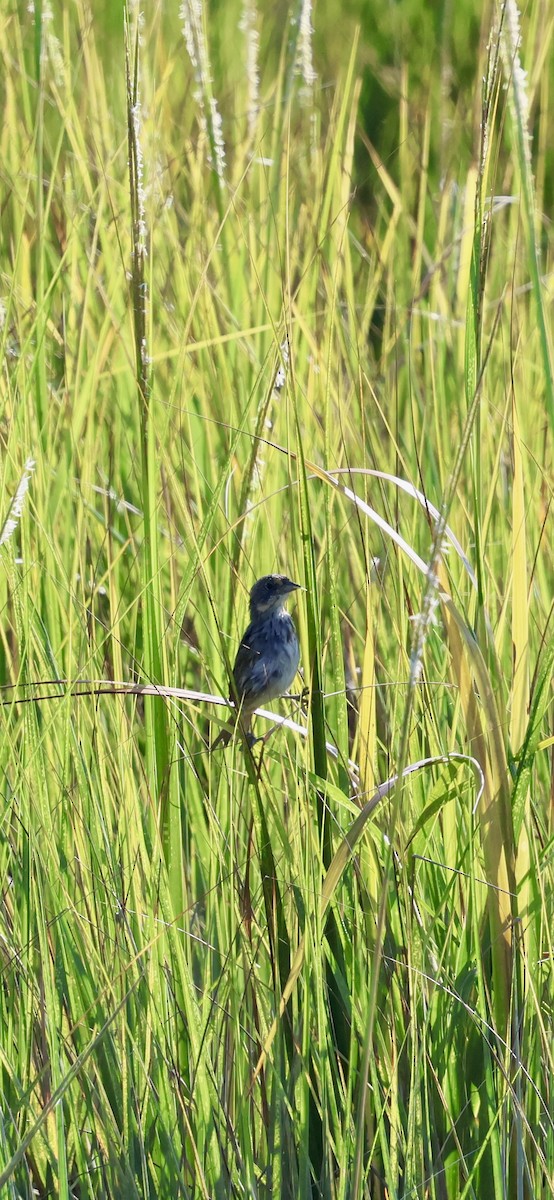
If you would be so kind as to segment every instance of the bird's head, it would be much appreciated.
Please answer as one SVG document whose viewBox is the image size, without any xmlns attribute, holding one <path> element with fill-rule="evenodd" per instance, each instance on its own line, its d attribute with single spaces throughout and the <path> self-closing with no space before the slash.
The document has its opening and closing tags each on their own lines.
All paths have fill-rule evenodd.
<svg viewBox="0 0 554 1200">
<path fill-rule="evenodd" d="M 253 586 L 250 592 L 250 615 L 252 620 L 282 606 L 283 602 L 290 593 L 298 589 L 300 585 L 290 580 L 286 575 L 268 575 L 259 579 Z"/>
</svg>

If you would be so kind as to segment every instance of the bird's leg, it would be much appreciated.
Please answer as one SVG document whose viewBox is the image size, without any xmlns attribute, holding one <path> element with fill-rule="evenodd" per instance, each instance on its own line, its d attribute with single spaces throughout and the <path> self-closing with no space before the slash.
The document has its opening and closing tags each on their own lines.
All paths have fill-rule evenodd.
<svg viewBox="0 0 554 1200">
<path fill-rule="evenodd" d="M 243 738 L 250 751 L 259 739 L 251 732 L 252 713 L 245 711 L 239 716 L 237 723 Z"/>
<path fill-rule="evenodd" d="M 221 746 L 226 747 L 233 737 L 237 729 L 245 738 L 249 746 L 251 746 L 252 735 L 249 731 L 251 720 L 251 714 L 244 712 L 237 714 L 233 711 L 230 721 L 223 728 L 215 740 L 211 745 L 211 752 Z"/>
</svg>

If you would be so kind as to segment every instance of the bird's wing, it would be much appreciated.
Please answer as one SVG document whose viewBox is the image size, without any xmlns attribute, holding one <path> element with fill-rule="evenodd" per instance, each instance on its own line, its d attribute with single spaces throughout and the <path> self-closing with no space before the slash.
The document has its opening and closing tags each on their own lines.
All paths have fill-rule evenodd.
<svg viewBox="0 0 554 1200">
<path fill-rule="evenodd" d="M 245 633 L 238 649 L 233 670 L 233 675 L 239 700 L 248 706 L 255 704 L 257 696 L 262 696 L 267 686 L 267 670 L 263 661 L 263 649 L 250 625 Z"/>
</svg>

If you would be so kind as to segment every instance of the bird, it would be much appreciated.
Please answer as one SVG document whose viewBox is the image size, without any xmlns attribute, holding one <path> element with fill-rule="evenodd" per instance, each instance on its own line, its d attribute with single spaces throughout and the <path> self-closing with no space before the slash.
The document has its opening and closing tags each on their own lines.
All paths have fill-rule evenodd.
<svg viewBox="0 0 554 1200">
<path fill-rule="evenodd" d="M 284 575 L 273 574 L 264 576 L 256 581 L 250 592 L 250 622 L 241 640 L 234 664 L 230 699 L 239 707 L 231 726 L 221 731 L 212 746 L 212 750 L 221 745 L 226 746 L 231 739 L 238 721 L 251 746 L 254 740 L 250 732 L 252 715 L 256 708 L 279 697 L 288 690 L 298 670 L 300 654 L 298 638 L 293 621 L 285 607 L 286 598 L 301 586 Z"/>
</svg>

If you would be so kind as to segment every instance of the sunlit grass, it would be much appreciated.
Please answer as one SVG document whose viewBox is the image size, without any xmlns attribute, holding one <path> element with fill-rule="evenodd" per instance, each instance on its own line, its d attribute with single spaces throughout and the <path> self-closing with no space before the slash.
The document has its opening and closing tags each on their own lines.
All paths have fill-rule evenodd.
<svg viewBox="0 0 554 1200">
<path fill-rule="evenodd" d="M 552 1057 L 551 615 L 553 580 L 550 522 L 552 466 L 549 229 L 540 209 L 552 160 L 545 132 L 552 75 L 539 3 L 527 11 L 513 90 L 514 29 L 484 18 L 470 85 L 461 28 L 427 71 L 403 34 L 389 63 L 373 63 L 389 114 L 380 129 L 366 106 L 367 29 L 346 46 L 345 25 L 328 55 L 343 59 L 339 75 L 313 74 L 307 6 L 270 46 L 260 12 L 227 6 L 218 40 L 199 8 L 149 13 L 139 28 L 134 7 L 110 34 L 79 0 L 69 10 L 10 16 L 0 34 L 6 100 L 2 144 L 2 399 L 0 683 L 4 684 L 1 945 L 1 1193 L 15 1197 L 409 1197 L 549 1196 L 554 1188 Z M 239 741 L 209 757 L 207 728 L 223 711 L 194 693 L 224 695 L 253 580 L 277 568 L 306 586 L 294 605 L 307 698 L 275 706 L 290 719 L 250 756 Z M 457 101 L 448 85 L 457 62 L 464 75 Z M 381 13 L 374 46 L 387 34 Z"/>
</svg>

